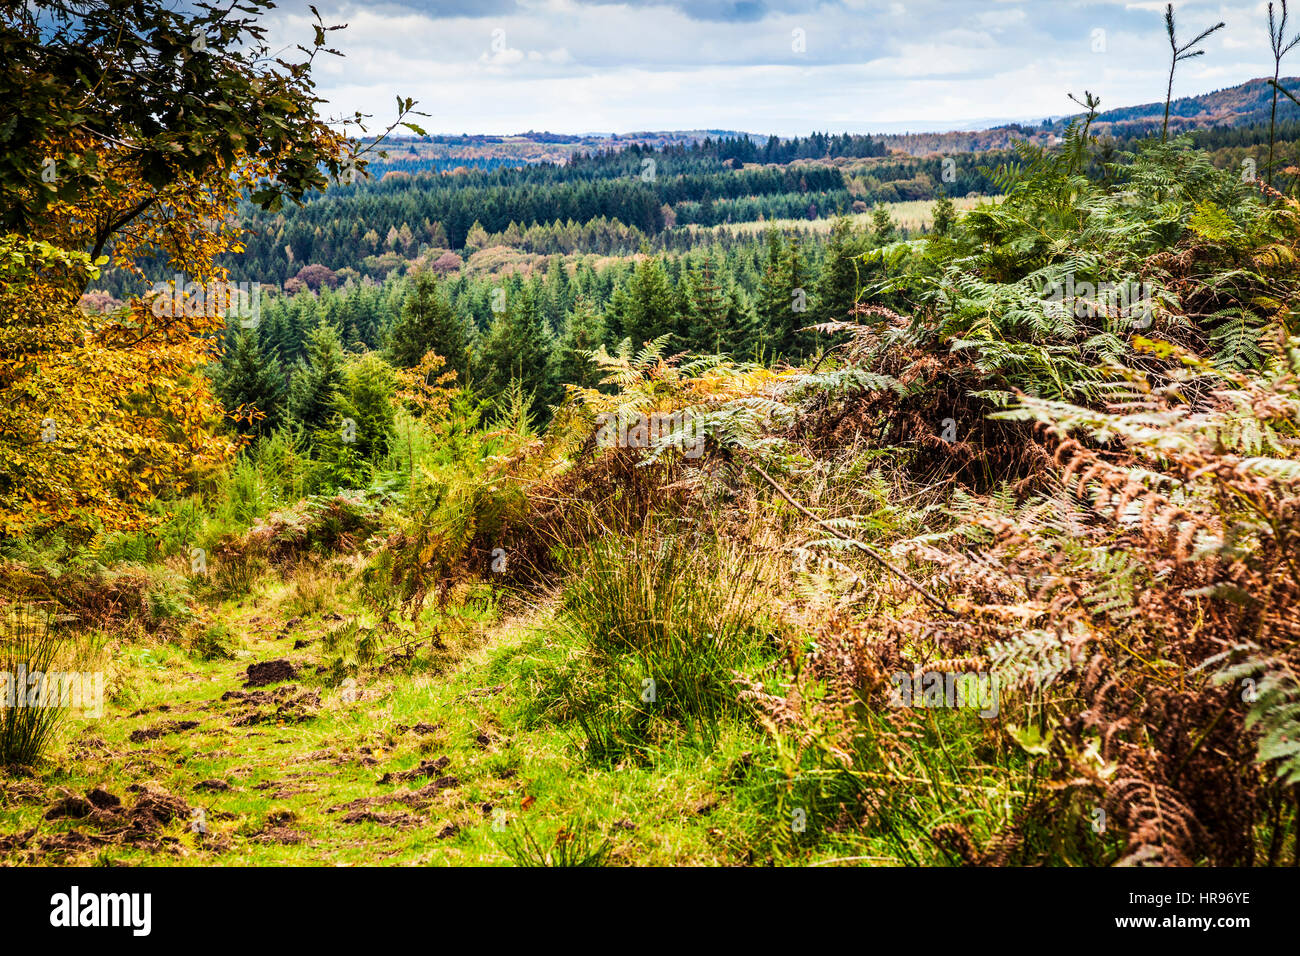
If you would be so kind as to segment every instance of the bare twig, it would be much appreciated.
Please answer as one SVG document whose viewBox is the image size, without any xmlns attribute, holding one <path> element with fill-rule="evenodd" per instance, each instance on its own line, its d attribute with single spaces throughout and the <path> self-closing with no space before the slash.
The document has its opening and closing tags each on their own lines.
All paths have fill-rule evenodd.
<svg viewBox="0 0 1300 956">
<path fill-rule="evenodd" d="M 900 568 L 896 566 L 875 549 L 845 534 L 823 519 L 819 518 L 798 502 L 779 484 L 759 466 L 751 460 L 746 460 L 750 467 L 788 503 L 803 515 L 840 539 L 852 544 L 899 578 L 924 598 L 928 603 L 954 618 L 957 614 L 942 601 Z"/>
</svg>

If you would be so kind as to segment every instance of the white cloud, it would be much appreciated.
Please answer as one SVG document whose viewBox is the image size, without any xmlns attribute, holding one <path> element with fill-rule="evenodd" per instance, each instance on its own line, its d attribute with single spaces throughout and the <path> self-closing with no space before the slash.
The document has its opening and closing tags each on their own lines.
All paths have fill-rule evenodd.
<svg viewBox="0 0 1300 956">
<path fill-rule="evenodd" d="M 1065 94 L 1090 89 L 1109 107 L 1155 101 L 1163 96 L 1169 53 L 1160 3 L 1119 0 L 749 0 L 626 0 L 618 4 L 583 0 L 397 0 L 369 3 L 318 3 L 327 22 L 348 22 L 348 30 L 330 36 L 348 58 L 320 60 L 319 89 L 335 115 L 359 109 L 385 120 L 395 95 L 414 96 L 430 114 L 426 129 L 457 132 L 513 132 L 529 128 L 568 132 L 709 127 L 798 134 L 817 129 L 869 129 L 884 122 L 953 123 L 982 118 L 1040 118 L 1074 111 Z M 1262 4 L 1191 0 L 1177 5 L 1180 38 L 1188 38 L 1221 19 L 1229 24 L 1206 43 L 1206 56 L 1180 63 L 1175 94 L 1199 93 L 1272 72 Z M 267 22 L 277 45 L 311 36 L 306 3 L 288 0 Z M 792 50 L 791 31 L 805 30 L 806 52 Z M 1105 53 L 1092 52 L 1094 30 L 1106 30 Z"/>
</svg>

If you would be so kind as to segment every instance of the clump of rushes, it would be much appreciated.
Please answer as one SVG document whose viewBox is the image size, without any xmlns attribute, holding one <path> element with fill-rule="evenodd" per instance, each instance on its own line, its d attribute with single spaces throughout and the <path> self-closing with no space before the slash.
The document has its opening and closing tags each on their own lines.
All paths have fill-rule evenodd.
<svg viewBox="0 0 1300 956">
<path fill-rule="evenodd" d="M 716 742 L 720 720 L 740 714 L 734 675 L 762 659 L 769 643 L 761 616 L 761 563 L 747 558 L 735 544 L 667 533 L 648 527 L 631 536 L 602 539 L 566 555 L 574 575 L 565 590 L 557 621 L 558 634 L 572 647 L 572 658 L 558 673 L 548 701 L 552 715 L 573 724 L 588 758 L 608 762 L 629 755 L 647 758 L 669 741 Z"/>
<path fill-rule="evenodd" d="M 6 620 L 0 620 L 0 674 L 8 674 L 16 683 L 19 674 L 50 673 L 65 639 L 52 616 L 40 611 L 20 609 Z M 64 708 L 53 706 L 15 706 L 0 693 L 0 765 L 32 766 L 40 760 L 52 740 L 65 714 Z M 24 692 L 26 687 L 12 686 L 13 695 Z"/>
</svg>

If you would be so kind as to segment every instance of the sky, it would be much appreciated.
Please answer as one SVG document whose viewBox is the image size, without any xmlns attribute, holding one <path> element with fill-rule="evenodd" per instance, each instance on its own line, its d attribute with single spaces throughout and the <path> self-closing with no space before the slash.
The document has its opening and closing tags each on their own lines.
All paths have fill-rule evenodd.
<svg viewBox="0 0 1300 956">
<path fill-rule="evenodd" d="M 329 115 L 372 114 L 371 132 L 393 120 L 395 96 L 414 97 L 429 117 L 417 121 L 431 133 L 512 133 L 530 130 L 570 133 L 708 129 L 799 135 L 816 130 L 866 132 L 978 128 L 1012 120 L 1036 121 L 1077 111 L 1066 95 L 1091 90 L 1106 108 L 1163 100 L 1170 54 L 1161 3 L 1088 0 L 626 0 L 616 3 L 597 0 L 314 0 L 326 24 L 347 23 L 329 38 L 346 56 L 318 61 L 317 82 Z M 1220 20 L 1228 25 L 1205 42 L 1205 55 L 1179 63 L 1174 96 L 1204 93 L 1271 73 L 1266 2 L 1175 2 L 1180 44 Z M 283 0 L 266 21 L 273 42 L 302 42 L 312 34 L 306 1 Z M 1300 31 L 1300 3 L 1296 0 L 1287 34 Z M 1290 70 L 1300 74 L 1300 47 Z"/>
</svg>

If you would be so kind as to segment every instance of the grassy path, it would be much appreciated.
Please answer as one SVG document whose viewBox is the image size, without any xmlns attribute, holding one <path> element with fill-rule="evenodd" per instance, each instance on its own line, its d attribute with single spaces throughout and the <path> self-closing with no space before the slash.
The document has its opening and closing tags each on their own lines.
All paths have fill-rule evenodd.
<svg viewBox="0 0 1300 956">
<path fill-rule="evenodd" d="M 0 780 L 0 861 L 13 864 L 202 865 L 507 864 L 592 854 L 614 864 L 726 863 L 744 861 L 746 815 L 724 791 L 746 741 L 725 741 L 714 753 L 667 754 L 652 767 L 590 768 L 558 726 L 527 717 L 539 674 L 565 654 L 542 629 L 546 608 L 534 607 L 521 618 L 476 629 L 442 673 L 401 666 L 371 670 L 340 687 L 326 673 L 320 639 L 341 620 L 336 598 L 312 613 L 284 623 L 285 583 L 260 584 L 253 596 L 217 610 L 234 647 L 234 659 L 203 660 L 173 644 L 125 642 L 114 651 L 114 679 L 122 688 L 100 719 L 71 719 L 49 766 L 38 776 Z"/>
</svg>

